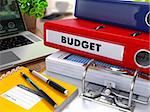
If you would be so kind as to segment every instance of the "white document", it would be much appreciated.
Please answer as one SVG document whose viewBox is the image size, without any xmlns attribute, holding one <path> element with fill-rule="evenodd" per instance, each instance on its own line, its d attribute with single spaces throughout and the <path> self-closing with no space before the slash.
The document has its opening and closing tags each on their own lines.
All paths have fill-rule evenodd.
<svg viewBox="0 0 150 112">
<path fill-rule="evenodd" d="M 1 95 L 2 97 L 10 101 L 10 102 L 14 102 L 13 103 L 18 105 L 27 110 L 28 110 L 30 109 L 40 101 L 41 101 L 42 98 L 35 94 L 21 88 L 17 86 L 16 86 L 13 88 Z"/>
</svg>

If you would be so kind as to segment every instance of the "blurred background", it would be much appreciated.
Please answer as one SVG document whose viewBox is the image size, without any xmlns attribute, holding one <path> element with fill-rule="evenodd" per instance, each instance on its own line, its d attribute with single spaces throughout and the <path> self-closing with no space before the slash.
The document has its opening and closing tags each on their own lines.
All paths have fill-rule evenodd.
<svg viewBox="0 0 150 112">
<path fill-rule="evenodd" d="M 73 15 L 75 7 L 75 0 L 47 0 L 48 4 L 48 8 L 46 9 L 46 13 L 44 19 L 37 19 L 37 25 L 36 25 L 39 30 L 40 28 L 40 31 L 43 31 L 43 26 L 44 22 L 50 20 L 61 19 L 66 18 L 64 19 L 69 18 L 75 17 Z"/>
</svg>

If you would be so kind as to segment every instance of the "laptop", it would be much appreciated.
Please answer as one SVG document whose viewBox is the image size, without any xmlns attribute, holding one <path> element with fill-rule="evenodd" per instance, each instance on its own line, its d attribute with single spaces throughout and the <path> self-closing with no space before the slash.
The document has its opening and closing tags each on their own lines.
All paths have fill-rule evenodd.
<svg viewBox="0 0 150 112">
<path fill-rule="evenodd" d="M 0 0 L 0 71 L 5 69 L 13 67 L 17 65 L 21 65 L 28 62 L 35 60 L 40 59 L 58 50 L 56 50 L 56 49 L 44 46 L 44 44 L 43 40 L 39 37 L 28 31 L 27 30 L 23 21 L 20 11 L 17 1 L 18 0 Z"/>
</svg>

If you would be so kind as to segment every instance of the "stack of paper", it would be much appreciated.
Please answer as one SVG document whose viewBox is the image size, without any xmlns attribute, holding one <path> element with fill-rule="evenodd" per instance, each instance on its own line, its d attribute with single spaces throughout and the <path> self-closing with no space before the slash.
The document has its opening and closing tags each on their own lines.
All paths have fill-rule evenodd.
<svg viewBox="0 0 150 112">
<path fill-rule="evenodd" d="M 51 55 L 46 58 L 46 70 L 52 72 L 63 75 L 68 76 L 73 78 L 82 79 L 82 77 L 85 67 L 84 65 L 88 63 L 90 60 L 90 59 L 64 52 L 60 51 L 57 52 Z M 133 78 L 132 76 L 125 74 L 117 74 L 109 72 L 106 72 L 101 70 L 97 70 L 96 67 L 95 68 L 91 68 L 88 70 L 86 80 L 91 82 L 100 84 L 101 85 L 105 85 L 105 86 L 109 83 L 113 84 L 113 87 L 117 88 L 124 91 L 128 91 L 129 93 L 131 83 Z M 143 96 L 149 97 L 150 95 L 150 81 L 141 78 L 137 78 L 135 87 L 134 92 L 136 94 Z M 96 64 L 101 66 L 105 67 L 123 70 L 127 70 L 132 73 L 134 71 L 109 64 L 101 62 L 95 61 Z M 147 74 L 142 74 L 145 75 Z"/>
</svg>

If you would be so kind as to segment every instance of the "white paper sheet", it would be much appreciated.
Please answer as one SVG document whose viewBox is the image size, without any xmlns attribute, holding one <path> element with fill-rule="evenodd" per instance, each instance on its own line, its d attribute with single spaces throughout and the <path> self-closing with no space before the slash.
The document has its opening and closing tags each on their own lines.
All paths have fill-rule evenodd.
<svg viewBox="0 0 150 112">
<path fill-rule="evenodd" d="M 42 98 L 35 94 L 21 88 L 17 86 L 16 86 L 13 88 L 1 95 L 2 97 L 10 101 L 10 102 L 14 102 L 13 103 L 18 105 L 27 110 L 28 110 L 30 109 L 40 101 L 41 101 Z"/>
</svg>

